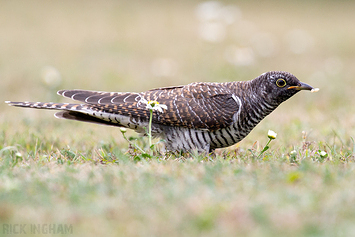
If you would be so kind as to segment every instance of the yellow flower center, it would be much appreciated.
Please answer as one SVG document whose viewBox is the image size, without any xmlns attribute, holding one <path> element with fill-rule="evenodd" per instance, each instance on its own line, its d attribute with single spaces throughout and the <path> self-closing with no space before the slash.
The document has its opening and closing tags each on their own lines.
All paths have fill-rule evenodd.
<svg viewBox="0 0 355 237">
<path fill-rule="evenodd" d="M 153 108 L 155 105 L 159 105 L 159 102 L 150 100 L 149 102 L 148 100 L 148 104 L 152 106 Z"/>
</svg>

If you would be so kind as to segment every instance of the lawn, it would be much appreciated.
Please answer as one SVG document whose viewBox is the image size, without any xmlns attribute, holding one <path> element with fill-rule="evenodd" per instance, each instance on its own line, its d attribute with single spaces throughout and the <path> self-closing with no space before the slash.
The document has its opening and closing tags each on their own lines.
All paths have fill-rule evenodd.
<svg viewBox="0 0 355 237">
<path fill-rule="evenodd" d="M 108 1 L 2 1 L 0 12 L 0 236 L 248 236 L 353 236 L 355 232 L 355 108 L 353 103 L 355 82 L 355 27 L 355 1 L 281 1 L 271 0 L 258 2 L 242 1 L 201 2 L 197 1 Z M 141 157 L 126 141 L 118 128 L 54 119 L 52 111 L 34 110 L 10 107 L 1 101 L 68 101 L 56 95 L 56 90 L 78 88 L 103 91 L 142 91 L 158 87 L 177 85 L 200 81 L 220 82 L 252 79 L 269 70 L 280 70 L 292 72 L 302 81 L 320 89 L 318 93 L 301 92 L 283 104 L 257 126 L 243 141 L 229 148 L 217 150 L 213 155 L 155 155 L 151 158 Z M 273 130 L 278 134 L 266 152 L 257 157 L 268 141 L 267 130 Z M 131 137 L 143 147 L 147 147 L 147 138 L 140 138 L 129 130 L 126 137 Z"/>
</svg>

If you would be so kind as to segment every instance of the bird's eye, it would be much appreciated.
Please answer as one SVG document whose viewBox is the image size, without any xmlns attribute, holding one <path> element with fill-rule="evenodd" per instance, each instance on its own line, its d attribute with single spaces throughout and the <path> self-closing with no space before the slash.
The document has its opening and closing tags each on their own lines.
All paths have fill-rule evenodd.
<svg viewBox="0 0 355 237">
<path fill-rule="evenodd" d="M 279 79 L 276 81 L 276 85 L 281 88 L 286 86 L 286 81 L 283 79 Z"/>
</svg>

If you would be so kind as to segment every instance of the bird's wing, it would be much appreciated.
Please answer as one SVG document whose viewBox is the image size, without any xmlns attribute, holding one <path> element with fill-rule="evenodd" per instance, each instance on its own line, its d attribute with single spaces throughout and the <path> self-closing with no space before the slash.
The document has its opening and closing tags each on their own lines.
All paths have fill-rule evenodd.
<svg viewBox="0 0 355 237">
<path fill-rule="evenodd" d="M 172 126 L 181 126 L 191 128 L 215 130 L 229 126 L 234 122 L 235 116 L 240 110 L 241 102 L 231 90 L 222 84 L 214 83 L 193 83 L 185 86 L 161 88 L 146 92 L 144 96 L 149 100 L 155 100 L 167 106 L 167 110 L 162 113 L 158 113 L 155 119 L 162 124 Z"/>
<path fill-rule="evenodd" d="M 234 115 L 240 110 L 241 103 L 238 97 L 234 95 L 232 91 L 226 87 L 216 83 L 194 83 L 184 86 L 168 87 L 155 89 L 141 93 L 133 93 L 101 92 L 78 90 L 62 90 L 57 93 L 72 99 L 80 101 L 85 103 L 95 110 L 110 113 L 139 118 L 144 120 L 148 120 L 150 115 L 149 111 L 146 107 L 145 101 L 153 100 L 158 102 L 167 106 L 167 109 L 162 112 L 153 111 L 153 123 L 163 124 L 169 126 L 178 126 L 199 129 L 215 130 L 229 126 L 233 123 L 235 119 Z"/>
</svg>

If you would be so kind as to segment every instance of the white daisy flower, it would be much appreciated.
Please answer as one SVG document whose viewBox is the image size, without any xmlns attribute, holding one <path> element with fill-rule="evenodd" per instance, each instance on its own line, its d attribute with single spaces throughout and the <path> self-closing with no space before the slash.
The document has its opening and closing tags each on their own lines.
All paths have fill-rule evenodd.
<svg viewBox="0 0 355 237">
<path fill-rule="evenodd" d="M 165 111 L 167 108 L 167 106 L 163 104 L 158 103 L 160 102 L 150 100 L 149 102 L 148 100 L 146 107 L 147 109 L 151 110 L 155 111 L 154 110 L 158 111 L 162 113 L 164 108 Z"/>
<path fill-rule="evenodd" d="M 271 130 L 269 130 L 268 133 L 268 138 L 271 139 L 276 139 L 277 135 L 277 133 Z"/>
</svg>

